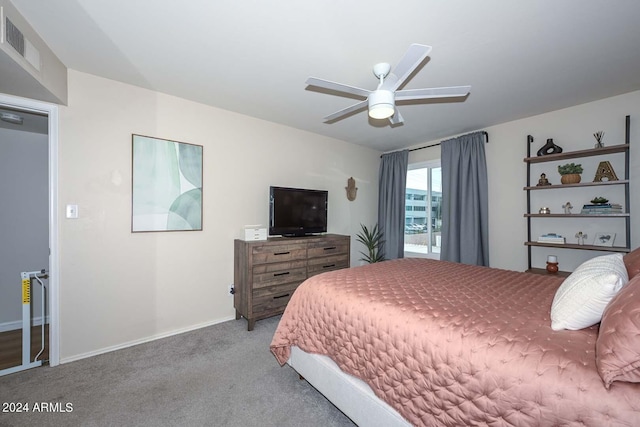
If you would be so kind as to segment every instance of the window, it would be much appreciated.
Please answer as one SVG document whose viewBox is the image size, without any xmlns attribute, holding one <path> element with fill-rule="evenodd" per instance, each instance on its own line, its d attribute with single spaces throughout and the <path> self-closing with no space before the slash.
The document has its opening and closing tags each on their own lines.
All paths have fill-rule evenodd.
<svg viewBox="0 0 640 427">
<path fill-rule="evenodd" d="M 440 161 L 427 164 L 410 165 L 407 175 L 405 219 L 405 242 L 404 251 L 406 257 L 417 257 L 440 258 L 442 217 L 441 211 L 442 197 L 441 172 Z"/>
</svg>

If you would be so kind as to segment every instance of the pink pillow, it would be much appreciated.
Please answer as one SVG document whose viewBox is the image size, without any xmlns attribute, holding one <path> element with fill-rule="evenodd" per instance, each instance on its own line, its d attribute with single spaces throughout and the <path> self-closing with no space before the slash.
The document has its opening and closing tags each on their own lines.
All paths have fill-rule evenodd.
<svg viewBox="0 0 640 427">
<path fill-rule="evenodd" d="M 636 275 L 610 302 L 604 310 L 596 343 L 596 363 L 598 371 L 608 390 L 613 381 L 632 382 L 636 383 L 640 382 L 640 275 Z"/>
<path fill-rule="evenodd" d="M 630 279 L 637 275 L 640 271 L 640 247 L 624 256 L 623 259 L 628 272 L 629 279 Z"/>
</svg>

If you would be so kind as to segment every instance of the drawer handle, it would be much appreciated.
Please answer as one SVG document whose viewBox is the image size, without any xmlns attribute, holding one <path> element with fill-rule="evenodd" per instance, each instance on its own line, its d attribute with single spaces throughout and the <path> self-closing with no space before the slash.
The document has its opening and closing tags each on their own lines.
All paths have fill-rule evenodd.
<svg viewBox="0 0 640 427">
<path fill-rule="evenodd" d="M 326 251 L 328 250 L 332 250 L 336 249 L 336 246 L 331 246 L 333 247 L 328 247 L 322 248 Z"/>
<path fill-rule="evenodd" d="M 286 295 L 274 296 L 273 299 L 278 299 L 287 297 L 291 294 L 284 294 Z"/>
<path fill-rule="evenodd" d="M 337 265 L 335 264 L 331 264 L 329 265 L 323 265 L 322 268 L 329 268 L 334 267 Z"/>
<path fill-rule="evenodd" d="M 287 272 L 275 273 L 272 275 L 275 277 L 287 275 L 291 274 L 290 273 L 288 270 Z"/>
<path fill-rule="evenodd" d="M 285 255 L 290 254 L 290 251 L 285 251 L 287 252 L 277 252 L 273 254 L 275 255 Z"/>
</svg>

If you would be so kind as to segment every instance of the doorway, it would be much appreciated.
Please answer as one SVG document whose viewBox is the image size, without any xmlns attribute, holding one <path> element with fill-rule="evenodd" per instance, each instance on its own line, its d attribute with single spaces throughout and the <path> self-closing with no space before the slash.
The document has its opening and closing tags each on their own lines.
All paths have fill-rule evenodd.
<svg viewBox="0 0 640 427">
<path fill-rule="evenodd" d="M 41 280 L 47 291 L 43 299 L 39 280 L 32 280 L 30 316 L 32 320 L 32 359 L 41 349 L 42 328 L 44 324 L 46 348 L 38 360 L 48 360 L 51 366 L 59 365 L 58 308 L 58 268 L 57 189 L 57 145 L 58 117 L 56 105 L 0 94 L 0 195 L 4 208 L 0 223 L 0 370 L 16 364 L 21 365 L 22 345 L 23 313 L 21 273 L 47 270 L 46 278 Z"/>
</svg>

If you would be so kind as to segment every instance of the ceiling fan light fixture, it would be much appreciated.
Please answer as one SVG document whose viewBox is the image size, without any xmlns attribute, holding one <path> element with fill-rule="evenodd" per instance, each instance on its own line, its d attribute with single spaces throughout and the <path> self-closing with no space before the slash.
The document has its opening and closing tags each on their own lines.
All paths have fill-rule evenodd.
<svg viewBox="0 0 640 427">
<path fill-rule="evenodd" d="M 368 113 L 371 118 L 376 119 L 386 119 L 394 115 L 395 111 L 394 103 L 394 92 L 387 90 L 376 90 L 369 95 L 368 104 L 369 109 Z"/>
</svg>

